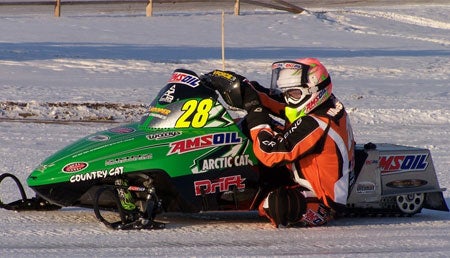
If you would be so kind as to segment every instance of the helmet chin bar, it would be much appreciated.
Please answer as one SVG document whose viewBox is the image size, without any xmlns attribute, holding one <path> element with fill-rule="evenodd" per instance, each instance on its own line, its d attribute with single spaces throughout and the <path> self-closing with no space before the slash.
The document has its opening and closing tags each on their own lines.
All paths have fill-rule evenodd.
<svg viewBox="0 0 450 258">
<path fill-rule="evenodd" d="M 311 95 L 305 95 L 297 104 L 289 102 L 285 96 L 285 100 L 287 105 L 285 108 L 285 115 L 289 122 L 291 123 L 298 119 L 299 118 L 307 115 L 305 106 L 308 101 L 311 97 Z"/>
</svg>

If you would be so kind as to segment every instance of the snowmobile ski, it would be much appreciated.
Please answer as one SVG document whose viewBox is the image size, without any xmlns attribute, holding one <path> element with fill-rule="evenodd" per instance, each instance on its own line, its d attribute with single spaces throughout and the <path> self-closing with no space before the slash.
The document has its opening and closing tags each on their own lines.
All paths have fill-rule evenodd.
<svg viewBox="0 0 450 258">
<path fill-rule="evenodd" d="M 28 198 L 22 185 L 17 177 L 12 174 L 8 173 L 0 174 L 0 185 L 3 180 L 7 178 L 11 178 L 16 184 L 19 190 L 21 197 L 21 199 L 5 204 L 0 198 L 0 208 L 17 211 L 21 211 L 40 210 L 42 211 L 57 210 L 61 208 L 61 206 L 55 205 L 40 197 L 39 196 L 31 198 Z"/>
</svg>

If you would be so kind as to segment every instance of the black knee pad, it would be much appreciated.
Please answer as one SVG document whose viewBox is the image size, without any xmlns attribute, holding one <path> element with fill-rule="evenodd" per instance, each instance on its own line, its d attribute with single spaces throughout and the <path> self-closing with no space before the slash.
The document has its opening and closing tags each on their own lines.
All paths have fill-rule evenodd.
<svg viewBox="0 0 450 258">
<path fill-rule="evenodd" d="M 277 226 L 281 225 L 286 226 L 298 222 L 306 211 L 306 198 L 299 189 L 292 188 L 281 187 L 271 192 L 270 192 L 267 198 L 267 205 L 265 205 L 269 207 L 264 207 L 265 212 L 266 210 L 267 215 L 271 217 L 273 221 Z"/>
</svg>

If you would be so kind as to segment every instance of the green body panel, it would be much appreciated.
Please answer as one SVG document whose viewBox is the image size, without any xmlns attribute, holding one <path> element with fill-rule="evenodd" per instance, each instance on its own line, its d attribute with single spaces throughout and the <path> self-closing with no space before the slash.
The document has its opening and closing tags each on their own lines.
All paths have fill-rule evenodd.
<svg viewBox="0 0 450 258">
<path fill-rule="evenodd" d="M 37 195 L 60 206 L 72 206 L 93 207 L 98 191 L 102 187 L 115 185 L 119 179 L 127 181 L 134 187 L 142 187 L 144 182 L 151 185 L 166 210 L 181 211 L 193 211 L 215 209 L 250 209 L 259 188 L 260 178 L 258 162 L 252 151 L 252 144 L 240 127 L 240 123 L 234 120 L 219 100 L 217 92 L 201 82 L 198 76 L 189 70 L 177 69 L 173 73 L 167 84 L 163 87 L 150 104 L 140 122 L 126 124 L 87 136 L 69 145 L 46 159 L 29 175 L 27 182 Z M 101 205 L 110 208 L 115 206 L 106 198 L 102 198 Z M 137 191 L 136 196 L 143 198 Z"/>
<path fill-rule="evenodd" d="M 257 164 L 257 160 L 254 156 L 249 139 L 242 133 L 223 107 L 217 102 L 209 113 L 209 119 L 202 128 L 176 128 L 176 121 L 179 116 L 178 112 L 182 113 L 186 111 L 173 106 L 181 103 L 166 105 L 157 105 L 149 109 L 149 115 L 145 116 L 141 123 L 132 123 L 93 134 L 79 140 L 59 151 L 47 159 L 31 173 L 27 181 L 28 185 L 32 187 L 58 183 L 74 183 L 106 178 L 146 170 L 163 170 L 171 177 L 176 177 L 205 172 L 230 166 L 251 165 Z M 169 108 L 173 111 L 164 119 L 159 118 L 161 111 Z M 202 98 L 194 101 L 202 102 Z M 167 127 L 157 125 L 162 124 Z M 173 117 L 173 121 L 169 120 Z"/>
</svg>

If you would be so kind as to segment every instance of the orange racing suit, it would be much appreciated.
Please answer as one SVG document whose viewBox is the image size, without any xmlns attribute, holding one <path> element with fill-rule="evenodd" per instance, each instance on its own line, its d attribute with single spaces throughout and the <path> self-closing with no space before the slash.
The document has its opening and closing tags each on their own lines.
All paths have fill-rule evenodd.
<svg viewBox="0 0 450 258">
<path fill-rule="evenodd" d="M 293 174 L 294 180 L 300 185 L 312 191 L 321 203 L 328 207 L 336 210 L 345 207 L 348 195 L 350 182 L 353 176 L 354 160 L 354 139 L 349 119 L 344 107 L 333 95 L 310 113 L 286 126 L 282 134 L 269 127 L 269 109 L 272 113 L 281 114 L 284 104 L 273 99 L 265 92 L 261 92 L 258 83 L 252 82 L 258 92 L 264 112 L 249 112 L 247 120 L 253 144 L 253 150 L 257 158 L 266 166 L 273 167 L 280 165 L 286 165 Z"/>
</svg>

